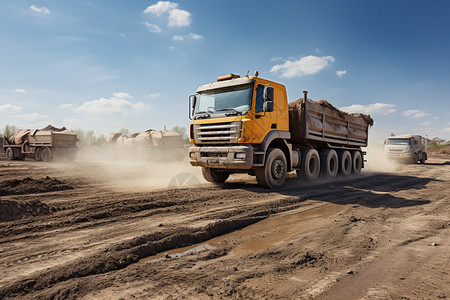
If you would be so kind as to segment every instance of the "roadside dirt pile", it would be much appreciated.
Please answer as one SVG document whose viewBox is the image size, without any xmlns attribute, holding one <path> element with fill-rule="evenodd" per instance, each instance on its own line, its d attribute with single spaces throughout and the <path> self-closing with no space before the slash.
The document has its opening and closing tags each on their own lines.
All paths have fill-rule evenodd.
<svg viewBox="0 0 450 300">
<path fill-rule="evenodd" d="M 50 215 L 51 211 L 50 207 L 44 203 L 43 203 L 38 200 L 23 201 L 11 200 L 0 200 L 0 222 L 19 220 L 26 216 L 31 216 Z"/>
<path fill-rule="evenodd" d="M 0 182 L 0 196 L 9 195 L 27 194 L 34 193 L 41 193 L 71 189 L 73 189 L 73 187 L 69 185 L 64 181 L 59 180 L 55 178 L 51 178 L 48 176 L 40 179 L 35 179 L 28 177 L 21 179 L 17 179 L 7 180 Z"/>
<path fill-rule="evenodd" d="M 428 156 L 437 157 L 449 157 L 450 155 L 450 145 L 448 145 L 438 148 L 429 148 L 428 151 Z"/>
</svg>

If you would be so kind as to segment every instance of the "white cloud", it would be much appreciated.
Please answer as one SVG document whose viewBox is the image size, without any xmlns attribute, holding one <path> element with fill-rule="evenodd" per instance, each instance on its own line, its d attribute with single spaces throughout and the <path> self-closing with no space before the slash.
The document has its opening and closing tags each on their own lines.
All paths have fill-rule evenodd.
<svg viewBox="0 0 450 300">
<path fill-rule="evenodd" d="M 26 93 L 28 92 L 24 89 L 18 88 L 14 91 L 17 93 Z"/>
<path fill-rule="evenodd" d="M 440 118 L 439 116 L 435 116 L 430 119 L 436 120 Z M 450 122 L 449 123 L 450 125 Z"/>
<path fill-rule="evenodd" d="M 175 41 L 182 41 L 186 39 L 189 39 L 198 40 L 203 38 L 203 36 L 197 34 L 191 33 L 187 34 L 189 35 L 183 36 L 179 35 L 175 35 L 171 38 Z"/>
<path fill-rule="evenodd" d="M 73 104 L 69 103 L 65 103 L 61 105 L 58 107 L 65 109 L 69 109 L 73 107 Z"/>
<path fill-rule="evenodd" d="M 204 37 L 202 36 L 197 34 L 191 33 L 190 32 L 187 36 L 187 38 L 188 38 L 196 40 L 201 39 Z"/>
<path fill-rule="evenodd" d="M 315 52 L 319 54 L 323 52 L 318 48 L 315 48 Z"/>
<path fill-rule="evenodd" d="M 157 4 L 152 5 L 147 7 L 144 11 L 145 14 L 151 13 L 156 15 L 159 16 L 171 10 L 177 9 L 178 5 L 177 3 L 173 3 L 169 1 L 158 1 Z"/>
<path fill-rule="evenodd" d="M 149 6 L 145 9 L 143 13 L 148 14 L 153 14 L 157 16 L 162 16 L 160 15 L 168 14 L 168 27 L 185 27 L 191 25 L 191 15 L 188 11 L 184 10 L 178 8 L 178 3 L 167 1 L 158 1 L 156 4 Z"/>
<path fill-rule="evenodd" d="M 21 107 L 12 105 L 10 104 L 3 104 L 5 105 L 0 105 L 0 113 L 18 113 L 21 109 Z"/>
<path fill-rule="evenodd" d="M 347 71 L 346 70 L 338 71 L 340 70 L 336 71 L 336 75 L 340 78 L 343 78 L 341 77 L 347 73 Z"/>
<path fill-rule="evenodd" d="M 176 48 L 173 46 L 169 46 L 170 51 L 171 50 L 174 50 Z"/>
<path fill-rule="evenodd" d="M 419 123 L 418 125 L 423 126 L 427 126 L 431 125 L 431 122 L 421 122 L 423 123 Z"/>
<path fill-rule="evenodd" d="M 48 117 L 48 116 L 37 113 L 30 113 L 28 114 L 21 114 L 17 116 L 21 118 L 22 119 L 28 121 L 32 121 L 36 120 L 47 119 Z"/>
<path fill-rule="evenodd" d="M 372 114 L 376 114 L 387 115 L 395 112 L 396 111 L 395 107 L 397 106 L 393 104 L 379 103 L 372 103 L 374 104 L 363 105 L 357 104 L 340 108 L 340 109 L 349 113 L 357 113 Z"/>
<path fill-rule="evenodd" d="M 191 14 L 187 11 L 178 9 L 174 9 L 169 12 L 169 24 L 168 22 L 169 27 L 182 27 L 189 26 L 191 22 Z"/>
<path fill-rule="evenodd" d="M 31 4 L 30 9 L 33 11 L 38 13 L 49 14 L 50 12 L 50 10 L 48 8 L 44 7 L 37 7 L 36 5 L 32 5 Z"/>
<path fill-rule="evenodd" d="M 282 60 L 282 57 L 272 57 L 271 60 L 273 62 L 277 61 Z"/>
<path fill-rule="evenodd" d="M 328 56 L 318 57 L 313 55 L 309 55 L 298 60 L 294 61 L 287 60 L 284 64 L 276 65 L 271 68 L 270 72 L 275 73 L 280 72 L 282 78 L 289 78 L 315 74 L 321 71 L 326 68 L 329 64 L 335 60 L 333 56 Z"/>
<path fill-rule="evenodd" d="M 419 110 L 409 110 L 402 112 L 402 114 L 407 117 L 414 118 L 419 118 L 426 117 L 430 116 L 430 114 L 425 112 L 423 112 Z"/>
<path fill-rule="evenodd" d="M 133 98 L 132 96 L 127 93 L 121 92 L 115 92 L 114 94 L 113 92 L 113 97 L 117 98 L 128 99 Z"/>
<path fill-rule="evenodd" d="M 150 32 L 158 33 L 162 31 L 160 27 L 158 25 L 147 23 L 149 22 L 144 22 L 145 25 Z"/>
<path fill-rule="evenodd" d="M 75 107 L 71 104 L 64 104 L 59 107 L 64 108 L 69 108 L 76 112 L 85 112 L 89 114 L 95 115 L 116 114 L 120 114 L 126 116 L 132 113 L 137 113 L 141 112 L 150 108 L 150 105 L 145 104 L 141 102 L 134 103 L 127 100 L 133 97 L 127 93 L 114 93 L 112 97 L 108 98 L 101 98 L 97 100 L 90 101 L 84 102 L 80 107 Z"/>
<path fill-rule="evenodd" d="M 160 93 L 153 93 L 148 96 L 152 99 L 154 99 L 158 98 L 162 95 Z"/>
</svg>

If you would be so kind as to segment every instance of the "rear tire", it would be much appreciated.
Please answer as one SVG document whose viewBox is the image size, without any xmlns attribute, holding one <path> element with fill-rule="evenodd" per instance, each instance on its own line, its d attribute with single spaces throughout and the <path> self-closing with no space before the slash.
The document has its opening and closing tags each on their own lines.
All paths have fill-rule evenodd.
<svg viewBox="0 0 450 300">
<path fill-rule="evenodd" d="M 306 181 L 311 182 L 317 179 L 319 175 L 320 171 L 320 159 L 318 151 L 315 149 L 307 149 L 303 151 L 302 156 L 302 161 L 300 173 L 300 176 L 306 180 Z"/>
<path fill-rule="evenodd" d="M 328 148 L 327 148 L 320 150 L 320 174 L 325 178 L 330 178 L 328 179 L 334 178 L 337 176 L 338 170 L 338 156 L 336 151 L 332 149 Z"/>
<path fill-rule="evenodd" d="M 413 154 L 411 161 L 412 164 L 417 164 L 417 163 L 419 159 L 417 154 Z"/>
<path fill-rule="evenodd" d="M 358 175 L 361 173 L 362 165 L 362 156 L 360 151 L 353 151 L 352 156 L 352 173 L 356 175 Z"/>
<path fill-rule="evenodd" d="M 230 174 L 226 172 L 219 169 L 210 168 L 202 167 L 202 173 L 205 180 L 209 182 L 216 183 L 224 183 L 228 178 Z"/>
<path fill-rule="evenodd" d="M 339 163 L 339 173 L 343 175 L 343 176 L 347 176 L 351 173 L 352 169 L 352 158 L 350 152 L 346 150 L 340 150 L 338 151 Z"/>
<path fill-rule="evenodd" d="M 277 148 L 270 148 L 267 152 L 265 167 L 256 168 L 255 173 L 258 184 L 261 186 L 269 188 L 277 188 L 281 187 L 284 183 L 286 178 L 287 170 L 287 165 L 286 158 L 282 150 Z"/>
<path fill-rule="evenodd" d="M 47 147 L 46 147 L 42 149 L 41 153 L 41 157 L 42 161 L 47 162 L 48 162 L 52 161 L 53 157 L 53 155 L 51 149 Z"/>
</svg>

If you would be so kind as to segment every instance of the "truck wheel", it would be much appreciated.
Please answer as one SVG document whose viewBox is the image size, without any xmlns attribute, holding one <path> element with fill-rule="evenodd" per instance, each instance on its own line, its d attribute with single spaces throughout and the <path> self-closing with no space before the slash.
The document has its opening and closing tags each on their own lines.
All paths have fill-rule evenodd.
<svg viewBox="0 0 450 300">
<path fill-rule="evenodd" d="M 5 155 L 6 155 L 7 160 L 13 160 L 14 158 L 14 153 L 12 148 L 7 148 L 6 151 Z"/>
<path fill-rule="evenodd" d="M 417 164 L 417 163 L 419 159 L 417 154 L 415 152 L 412 157 L 411 163 L 413 164 Z"/>
<path fill-rule="evenodd" d="M 420 161 L 419 159 L 420 164 L 424 164 L 426 159 L 426 157 L 425 153 L 422 153 L 421 157 Z"/>
<path fill-rule="evenodd" d="M 42 161 L 46 162 L 50 162 L 53 158 L 53 155 L 51 149 L 47 147 L 46 147 L 42 149 L 41 153 L 41 157 Z"/>
<path fill-rule="evenodd" d="M 320 159 L 318 151 L 315 149 L 307 149 L 303 151 L 302 152 L 302 161 L 301 165 L 300 176 L 305 179 L 309 182 L 311 182 L 317 179 L 319 175 L 320 171 Z"/>
<path fill-rule="evenodd" d="M 329 178 L 335 178 L 338 172 L 338 158 L 337 153 L 336 151 L 332 149 L 326 148 L 327 149 L 323 149 L 319 152 L 320 156 L 320 165 L 321 169 L 320 173 L 322 177 Z"/>
<path fill-rule="evenodd" d="M 43 148 L 36 148 L 35 151 L 34 155 L 34 159 L 37 161 L 41 161 L 42 159 L 41 155 L 42 149 Z"/>
<path fill-rule="evenodd" d="M 360 174 L 362 167 L 362 156 L 360 151 L 353 151 L 352 154 L 352 173 L 356 175 Z"/>
<path fill-rule="evenodd" d="M 346 150 L 339 150 L 338 154 L 339 160 L 339 173 L 343 175 L 343 176 L 347 176 L 351 173 L 352 169 L 352 158 L 350 152 Z"/>
<path fill-rule="evenodd" d="M 281 187 L 284 183 L 286 178 L 287 170 L 287 165 L 286 158 L 282 150 L 277 148 L 269 148 L 267 152 L 266 162 L 264 167 L 258 168 L 254 171 L 259 185 L 264 187 L 273 188 L 277 188 Z"/>
<path fill-rule="evenodd" d="M 228 178 L 230 174 L 227 172 L 223 171 L 219 169 L 210 168 L 202 167 L 202 173 L 205 180 L 209 182 L 216 183 L 221 183 L 225 182 Z"/>
</svg>

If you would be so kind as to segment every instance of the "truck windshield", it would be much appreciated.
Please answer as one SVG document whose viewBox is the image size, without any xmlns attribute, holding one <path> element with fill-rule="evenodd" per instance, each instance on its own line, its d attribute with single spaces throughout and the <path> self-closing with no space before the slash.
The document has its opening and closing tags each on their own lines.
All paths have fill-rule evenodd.
<svg viewBox="0 0 450 300">
<path fill-rule="evenodd" d="M 410 145 L 410 139 L 406 138 L 388 138 L 386 144 L 391 145 Z"/>
<path fill-rule="evenodd" d="M 253 91 L 253 84 L 248 84 L 223 88 L 204 91 L 197 95 L 194 112 L 194 118 L 209 117 L 214 115 L 225 114 L 226 116 L 231 115 L 243 115 L 251 108 L 251 104 Z"/>
</svg>

